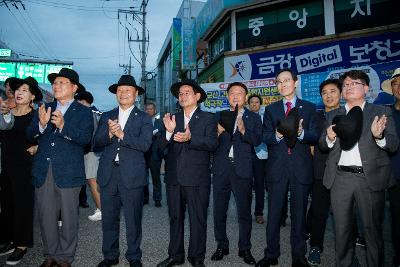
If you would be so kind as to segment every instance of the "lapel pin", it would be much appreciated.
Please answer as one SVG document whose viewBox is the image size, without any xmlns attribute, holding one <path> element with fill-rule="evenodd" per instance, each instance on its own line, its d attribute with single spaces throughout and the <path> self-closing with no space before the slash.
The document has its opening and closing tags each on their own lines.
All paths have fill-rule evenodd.
<svg viewBox="0 0 400 267">
<path fill-rule="evenodd" d="M 137 114 L 138 113 L 133 114 L 136 116 Z"/>
<path fill-rule="evenodd" d="M 196 114 L 195 118 L 198 119 L 199 118 Z"/>
</svg>

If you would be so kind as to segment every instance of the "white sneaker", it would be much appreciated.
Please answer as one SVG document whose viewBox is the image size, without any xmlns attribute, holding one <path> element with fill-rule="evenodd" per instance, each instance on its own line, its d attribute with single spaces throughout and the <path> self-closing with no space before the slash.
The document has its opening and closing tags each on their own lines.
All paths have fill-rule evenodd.
<svg viewBox="0 0 400 267">
<path fill-rule="evenodd" d="M 96 209 L 93 215 L 88 216 L 89 220 L 94 221 L 100 221 L 102 218 L 102 214 L 100 209 Z"/>
</svg>

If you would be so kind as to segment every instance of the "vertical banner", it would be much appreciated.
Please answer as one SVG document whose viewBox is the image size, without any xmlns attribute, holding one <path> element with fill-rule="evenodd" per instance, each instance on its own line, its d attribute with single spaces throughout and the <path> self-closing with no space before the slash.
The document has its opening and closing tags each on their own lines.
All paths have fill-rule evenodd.
<svg viewBox="0 0 400 267">
<path fill-rule="evenodd" d="M 171 46 L 172 52 L 172 69 L 176 71 L 177 69 L 178 71 L 181 64 L 180 63 L 181 50 L 182 46 L 181 44 L 182 20 L 179 18 L 174 18 L 172 28 L 173 28 L 172 33 L 172 48 Z"/>
<path fill-rule="evenodd" d="M 191 18 L 186 18 L 188 19 L 182 19 L 182 69 L 187 70 L 194 70 L 196 67 L 196 51 L 194 35 L 195 20 Z"/>
</svg>

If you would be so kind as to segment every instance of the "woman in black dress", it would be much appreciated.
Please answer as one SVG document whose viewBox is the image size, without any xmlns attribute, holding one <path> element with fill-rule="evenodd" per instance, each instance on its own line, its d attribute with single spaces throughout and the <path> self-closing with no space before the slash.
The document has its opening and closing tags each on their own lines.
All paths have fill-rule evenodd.
<svg viewBox="0 0 400 267">
<path fill-rule="evenodd" d="M 9 113 L 1 114 L 3 121 L 7 124 L 13 120 L 13 125 L 11 129 L 7 130 L 0 130 L 1 156 L 2 172 L 0 178 L 1 195 L 0 200 L 2 216 L 4 220 L 2 229 L 0 229 L 2 237 L 7 244 L 0 249 L 0 255 L 4 255 L 12 253 L 7 259 L 7 264 L 12 265 L 19 263 L 25 254 L 28 247 L 33 247 L 33 213 L 34 189 L 31 180 L 31 175 L 32 157 L 36 153 L 37 145 L 28 142 L 26 135 L 26 129 L 29 125 L 34 115 L 33 102 L 42 100 L 42 94 L 35 79 L 31 77 L 24 79 L 12 78 L 9 80 L 11 89 L 15 92 L 16 107 L 12 109 Z"/>
</svg>

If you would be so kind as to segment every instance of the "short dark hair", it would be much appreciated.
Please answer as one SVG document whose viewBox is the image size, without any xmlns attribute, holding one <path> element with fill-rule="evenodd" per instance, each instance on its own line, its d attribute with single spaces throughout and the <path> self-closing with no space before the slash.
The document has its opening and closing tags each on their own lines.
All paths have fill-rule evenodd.
<svg viewBox="0 0 400 267">
<path fill-rule="evenodd" d="M 338 88 L 341 93 L 342 91 L 342 84 L 340 80 L 338 79 L 326 79 L 328 80 L 324 80 L 319 86 L 319 91 L 320 95 L 322 95 L 322 91 L 325 86 L 329 84 L 333 84 L 334 85 Z"/>
<path fill-rule="evenodd" d="M 74 98 L 76 99 L 74 100 L 84 100 L 86 101 L 91 105 L 94 101 L 93 95 L 88 91 L 82 91 L 82 92 L 75 94 Z"/>
<path fill-rule="evenodd" d="M 248 93 L 248 89 L 246 85 L 244 83 L 238 82 L 232 82 L 234 83 L 230 83 L 227 88 L 226 91 L 229 92 L 230 88 L 232 88 L 234 86 L 239 86 L 243 88 L 245 90 L 246 94 Z"/>
<path fill-rule="evenodd" d="M 364 72 L 360 70 L 349 70 L 341 75 L 340 78 L 341 83 L 343 84 L 344 79 L 349 78 L 353 79 L 354 80 L 358 79 L 360 80 L 368 86 L 369 86 L 370 80 L 369 76 Z"/>
<path fill-rule="evenodd" d="M 151 105 L 156 109 L 156 104 L 152 102 L 147 102 L 145 105 L 146 108 L 148 106 Z"/>
<path fill-rule="evenodd" d="M 253 94 L 249 96 L 248 99 L 248 104 L 250 104 L 250 100 L 255 97 L 256 98 L 258 98 L 260 103 L 261 104 L 262 104 L 262 100 L 261 96 L 260 96 L 256 94 Z"/>
<path fill-rule="evenodd" d="M 284 68 L 280 70 L 276 73 L 275 79 L 277 79 L 278 76 L 283 72 L 289 72 L 291 75 L 293 80 L 296 81 L 298 80 L 297 74 L 291 69 L 289 68 Z"/>
</svg>

